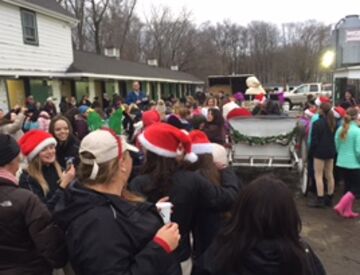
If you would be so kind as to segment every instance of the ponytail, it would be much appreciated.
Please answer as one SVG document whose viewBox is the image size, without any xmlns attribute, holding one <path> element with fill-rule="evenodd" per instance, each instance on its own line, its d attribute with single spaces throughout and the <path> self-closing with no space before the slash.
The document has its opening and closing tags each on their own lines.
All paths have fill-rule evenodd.
<svg viewBox="0 0 360 275">
<path fill-rule="evenodd" d="M 340 132 L 340 136 L 341 140 L 346 140 L 348 132 L 350 125 L 351 119 L 352 121 L 351 116 L 347 115 L 344 118 L 344 122 L 341 133 Z"/>
<path fill-rule="evenodd" d="M 350 126 L 350 122 L 357 119 L 358 115 L 358 112 L 356 108 L 349 108 L 345 117 L 344 118 L 344 122 L 341 133 L 340 132 L 340 137 L 342 140 L 346 140 Z"/>
</svg>

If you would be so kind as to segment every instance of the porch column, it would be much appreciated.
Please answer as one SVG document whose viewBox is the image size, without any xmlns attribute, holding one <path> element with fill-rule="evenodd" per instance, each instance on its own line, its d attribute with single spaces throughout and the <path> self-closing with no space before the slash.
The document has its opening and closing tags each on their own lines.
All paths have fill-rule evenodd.
<svg viewBox="0 0 360 275">
<path fill-rule="evenodd" d="M 150 100 L 155 100 L 152 98 L 151 91 L 150 83 L 148 80 L 146 83 L 146 90 L 145 92 L 147 96 L 149 99 Z"/>
<path fill-rule="evenodd" d="M 114 85 L 113 83 L 114 87 L 114 92 L 119 95 L 120 95 L 120 91 L 119 82 L 118 80 L 114 80 Z"/>
<path fill-rule="evenodd" d="M 61 82 L 58 80 L 52 80 L 51 83 L 52 91 L 54 102 L 55 105 L 58 112 L 60 111 L 59 105 L 61 100 Z"/>
<path fill-rule="evenodd" d="M 157 82 L 157 95 L 158 99 L 159 99 L 163 98 L 161 96 L 161 83 L 159 82 Z"/>
<path fill-rule="evenodd" d="M 95 83 L 94 79 L 89 79 L 89 99 L 92 103 L 94 99 L 94 98 L 96 95 L 96 90 Z"/>
<path fill-rule="evenodd" d="M 5 79 L 0 79 L 0 108 L 4 111 L 2 112 L 7 113 L 9 109 L 8 96 L 7 94 L 6 81 Z"/>
</svg>

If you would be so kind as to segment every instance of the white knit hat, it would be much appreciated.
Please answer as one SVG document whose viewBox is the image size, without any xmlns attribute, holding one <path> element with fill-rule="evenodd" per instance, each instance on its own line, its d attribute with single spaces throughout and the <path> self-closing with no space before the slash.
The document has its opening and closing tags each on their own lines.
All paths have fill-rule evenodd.
<svg viewBox="0 0 360 275">
<path fill-rule="evenodd" d="M 213 143 L 213 150 L 212 154 L 213 156 L 214 162 L 219 164 L 225 167 L 227 167 L 229 164 L 227 154 L 227 152 L 224 146 L 221 145 L 216 143 Z"/>
</svg>

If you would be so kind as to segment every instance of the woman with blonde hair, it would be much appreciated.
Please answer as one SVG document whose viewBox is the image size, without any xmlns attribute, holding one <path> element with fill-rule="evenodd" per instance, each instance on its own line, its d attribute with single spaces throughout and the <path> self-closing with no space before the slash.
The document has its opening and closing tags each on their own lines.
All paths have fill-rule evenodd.
<svg viewBox="0 0 360 275">
<path fill-rule="evenodd" d="M 26 157 L 29 166 L 24 170 L 20 177 L 19 186 L 29 190 L 36 194 L 45 204 L 51 199 L 55 192 L 59 187 L 66 188 L 75 177 L 75 170 L 73 166 L 67 168 L 70 169 L 64 173 L 62 173 L 61 166 L 56 160 L 56 146 L 57 142 L 51 134 L 40 130 L 34 130 L 26 133 L 19 141 L 22 154 Z"/>
<path fill-rule="evenodd" d="M 139 275 L 143 274 L 180 275 L 180 268 L 173 257 L 172 252 L 178 245 L 180 237 L 178 225 L 174 223 L 164 224 L 154 204 L 146 203 L 143 198 L 137 196 L 127 191 L 127 182 L 132 169 L 132 161 L 129 151 L 137 151 L 134 147 L 127 144 L 124 139 L 108 129 L 103 129 L 92 132 L 84 138 L 80 145 L 80 153 L 79 182 L 75 184 L 64 192 L 63 199 L 59 201 L 55 208 L 54 218 L 66 233 L 66 240 L 71 264 L 76 274 L 82 275 L 116 274 L 128 274 Z"/>
<path fill-rule="evenodd" d="M 352 211 L 352 209 L 355 198 L 360 196 L 360 129 L 357 122 L 358 116 L 358 110 L 355 108 L 349 108 L 344 119 L 344 123 L 337 131 L 335 137 L 336 148 L 338 153 L 336 165 L 341 168 L 345 184 L 345 194 L 340 201 L 334 208 L 338 214 L 346 218 L 354 218 L 359 216 L 359 214 Z"/>
</svg>

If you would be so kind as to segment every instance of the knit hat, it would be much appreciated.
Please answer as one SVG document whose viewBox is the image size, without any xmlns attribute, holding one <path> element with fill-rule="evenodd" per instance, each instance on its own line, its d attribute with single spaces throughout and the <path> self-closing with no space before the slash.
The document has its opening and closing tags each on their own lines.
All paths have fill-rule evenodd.
<svg viewBox="0 0 360 275">
<path fill-rule="evenodd" d="M 333 111 L 335 118 L 339 119 L 345 117 L 346 115 L 346 111 L 343 107 L 339 106 L 338 106 L 334 108 L 333 107 Z"/>
<path fill-rule="evenodd" d="M 21 150 L 22 154 L 30 161 L 34 159 L 40 152 L 48 146 L 51 145 L 56 145 L 57 143 L 54 137 L 50 134 L 44 131 L 40 130 L 33 130 L 28 132 L 20 138 L 19 143 Z"/>
<path fill-rule="evenodd" d="M 197 161 L 197 155 L 191 151 L 191 141 L 189 136 L 180 130 L 175 127 L 165 123 L 157 123 L 152 125 L 145 129 L 143 133 L 139 135 L 138 139 L 142 146 L 146 149 L 160 156 L 171 158 L 176 158 L 178 155 L 178 150 L 181 145 L 183 149 L 185 154 L 185 160 L 193 163 Z"/>
<path fill-rule="evenodd" d="M 80 114 L 84 114 L 85 113 L 89 110 L 89 106 L 85 105 L 81 105 L 78 109 L 79 109 Z"/>
<path fill-rule="evenodd" d="M 233 119 L 231 118 L 242 117 L 248 117 L 252 116 L 252 114 L 248 109 L 244 108 L 236 108 L 229 112 L 226 118 L 228 120 Z"/>
<path fill-rule="evenodd" d="M 312 107 L 307 109 L 304 111 L 304 114 L 311 118 L 312 117 L 317 113 L 317 109 L 316 107 Z"/>
<path fill-rule="evenodd" d="M 95 180 L 98 174 L 99 169 L 99 165 L 107 162 L 116 158 L 121 158 L 124 152 L 128 150 L 129 151 L 137 152 L 139 151 L 136 147 L 126 143 L 124 136 L 118 136 L 115 132 L 110 129 L 102 129 L 100 130 L 96 130 L 85 136 L 80 145 L 79 151 L 81 162 L 88 165 L 93 165 L 92 174 L 91 172 L 90 179 Z M 87 152 L 93 155 L 96 159 L 88 159 L 81 155 L 85 152 Z"/>
<path fill-rule="evenodd" d="M 330 98 L 323 96 L 318 97 L 315 101 L 315 103 L 318 107 L 319 106 L 323 103 L 331 103 L 331 102 Z"/>
<path fill-rule="evenodd" d="M 254 103 L 257 104 L 264 104 L 266 101 L 266 96 L 265 98 L 264 94 L 259 94 L 255 96 Z"/>
<path fill-rule="evenodd" d="M 147 111 L 142 114 L 142 119 L 144 128 L 145 128 L 153 124 L 161 121 L 160 115 L 157 111 L 153 110 L 149 110 L 151 111 Z"/>
<path fill-rule="evenodd" d="M 208 138 L 204 132 L 199 130 L 194 130 L 189 134 L 192 144 L 192 152 L 199 155 L 199 154 L 203 154 L 212 153 L 213 147 Z"/>
<path fill-rule="evenodd" d="M 227 152 L 224 146 L 220 145 L 216 143 L 213 143 L 213 151 L 212 153 L 214 161 L 215 162 L 226 167 L 229 165 L 228 161 Z"/>
<path fill-rule="evenodd" d="M 19 155 L 20 151 L 20 148 L 16 140 L 9 135 L 4 134 L 0 134 L 0 167 L 4 166 L 8 164 Z"/>
</svg>

